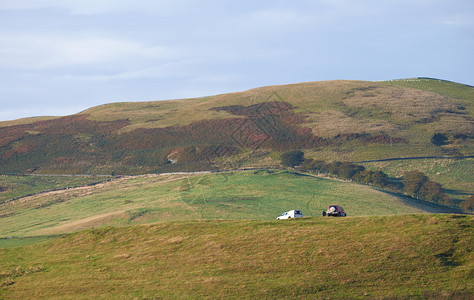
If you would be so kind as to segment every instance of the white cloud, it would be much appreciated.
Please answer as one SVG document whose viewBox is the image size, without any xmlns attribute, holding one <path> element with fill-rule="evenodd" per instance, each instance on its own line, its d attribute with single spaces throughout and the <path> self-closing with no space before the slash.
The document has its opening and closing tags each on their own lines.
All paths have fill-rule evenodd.
<svg viewBox="0 0 474 300">
<path fill-rule="evenodd" d="M 75 15 L 96 15 L 112 13 L 125 13 L 137 12 L 159 14 L 163 14 L 190 6 L 193 2 L 189 0 L 182 0 L 178 1 L 168 0 L 142 0 L 138 1 L 124 0 L 2 0 L 0 3 L 0 10 L 21 10 L 44 9 L 56 8 L 65 10 L 69 13 Z"/>
<path fill-rule="evenodd" d="M 117 81 L 141 79 L 152 78 L 156 79 L 183 78 L 189 77 L 196 69 L 196 61 L 192 60 L 183 60 L 169 61 L 149 67 L 140 67 L 128 69 L 123 69 L 112 72 L 101 72 L 94 74 L 72 75 L 59 76 L 63 79 L 72 80 L 95 81 Z"/>
<path fill-rule="evenodd" d="M 91 106 L 108 100 L 161 99 L 236 91 L 263 85 L 303 81 L 345 78 L 358 79 L 398 78 L 402 74 L 414 76 L 425 73 L 442 74 L 438 77 L 472 84 L 472 53 L 473 0 L 363 0 L 359 1 L 347 0 L 201 0 L 0 0 L 0 87 L 2 107 L 6 109 L 4 102 L 16 107 L 48 108 L 47 104 L 56 99 L 49 107 L 79 103 Z M 41 113 L 23 111 L 25 115 Z"/>
<path fill-rule="evenodd" d="M 452 16 L 448 19 L 443 22 L 445 25 L 458 26 L 467 26 L 471 27 L 474 26 L 474 13 L 463 13 L 461 14 L 456 14 Z"/>
<path fill-rule="evenodd" d="M 146 45 L 135 41 L 123 39 L 116 39 L 108 37 L 90 36 L 86 36 L 82 34 L 78 37 L 68 36 L 38 35 L 30 33 L 18 36 L 12 34 L 0 34 L 0 67 L 4 68 L 39 69 L 47 69 L 51 68 L 111 64 L 117 64 L 117 66 L 121 66 L 131 63 L 136 63 L 148 61 L 162 61 L 177 56 L 180 52 L 175 49 L 168 47 L 156 45 Z"/>
</svg>

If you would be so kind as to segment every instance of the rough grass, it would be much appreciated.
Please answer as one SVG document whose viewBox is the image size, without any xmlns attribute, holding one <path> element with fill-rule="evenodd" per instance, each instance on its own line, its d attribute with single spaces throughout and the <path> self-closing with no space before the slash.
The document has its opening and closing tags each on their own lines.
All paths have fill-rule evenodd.
<svg viewBox="0 0 474 300">
<path fill-rule="evenodd" d="M 184 170 L 184 164 L 167 164 L 167 156 L 171 153 L 190 147 L 216 147 L 229 144 L 240 149 L 252 147 L 271 152 L 302 148 L 307 152 L 307 157 L 328 160 L 362 160 L 414 156 L 453 155 L 472 155 L 474 148 L 472 133 L 474 129 L 474 88 L 456 83 L 434 80 L 404 80 L 387 82 L 347 81 L 328 81 L 264 87 L 242 92 L 190 99 L 163 101 L 114 103 L 91 108 L 76 115 L 33 123 L 39 119 L 22 120 L 16 123 L 21 125 L 0 128 L 0 136 L 2 167 L 4 171 L 21 172 L 32 170 L 51 173 L 130 174 Z M 219 108 L 231 106 L 257 107 L 263 103 L 286 103 L 285 107 L 292 107 L 290 120 L 286 114 L 265 115 L 258 113 L 260 123 L 253 122 L 249 116 L 236 115 Z M 449 145 L 438 147 L 433 145 L 430 140 L 434 133 L 443 133 L 449 136 Z M 195 169 L 209 169 L 215 162 L 213 156 L 203 160 L 194 161 Z M 365 140 L 359 135 L 369 135 L 380 140 Z M 268 157 L 263 157 L 253 165 L 263 165 Z M 263 144 L 253 145 L 249 143 L 263 140 Z M 338 140 L 341 135 L 347 138 Z"/>
<path fill-rule="evenodd" d="M 91 187 L 84 187 L 38 195 L 17 200 L 0 206 L 0 237 L 49 235 L 76 231 L 106 225 L 122 226 L 126 225 L 183 220 L 210 219 L 230 219 L 273 220 L 283 212 L 293 209 L 302 209 L 304 216 L 320 216 L 322 210 L 330 204 L 341 204 L 350 216 L 375 215 L 387 215 L 430 212 L 434 213 L 447 212 L 440 207 L 430 206 L 402 197 L 385 193 L 367 186 L 315 177 L 287 171 L 241 171 L 243 172 L 189 175 L 151 175 L 123 178 Z"/>
<path fill-rule="evenodd" d="M 393 80 L 384 82 L 385 84 L 399 86 L 407 87 L 437 93 L 447 97 L 454 98 L 463 101 L 464 103 L 472 105 L 472 99 L 474 92 L 474 87 L 472 86 L 462 84 L 449 81 L 436 79 L 418 78 L 414 78 L 412 79 L 407 79 Z"/>
<path fill-rule="evenodd" d="M 471 298 L 474 294 L 473 217 L 453 215 L 406 215 L 404 216 L 329 218 L 310 218 L 285 221 L 186 221 L 118 228 L 106 227 L 82 232 L 34 246 L 0 250 L 0 297 L 6 299 L 149 299 L 153 298 L 180 299 L 265 299 L 286 298 L 337 299 L 360 298 Z"/>
<path fill-rule="evenodd" d="M 105 180 L 109 177 L 105 176 L 39 176 L 41 175 L 29 176 L 0 175 L 0 187 L 2 187 L 2 191 L 0 191 L 0 202 L 30 194 L 55 189 L 81 186 Z"/>
<path fill-rule="evenodd" d="M 238 93 L 221 95 L 191 100 L 178 100 L 171 103 L 176 113 L 167 112 L 167 116 L 145 125 L 135 120 L 131 128 L 156 126 L 161 127 L 171 125 L 187 125 L 199 119 L 212 119 L 236 117 L 223 111 L 216 112 L 210 108 L 231 105 L 242 105 L 246 106 L 265 101 L 283 101 L 292 104 L 296 113 L 303 113 L 306 117 L 305 122 L 299 126 L 310 128 L 315 136 L 328 138 L 340 134 L 355 133 L 386 134 L 395 138 L 403 138 L 409 142 L 405 144 L 371 144 L 347 141 L 338 146 L 318 147 L 314 157 L 330 160 L 344 159 L 351 160 L 363 160 L 381 158 L 432 155 L 444 155 L 448 153 L 458 151 L 469 154 L 474 150 L 471 142 L 462 142 L 454 146 L 436 147 L 430 143 L 431 136 L 436 132 L 462 132 L 469 135 L 474 129 L 472 120 L 474 92 L 472 87 L 450 82 L 431 80 L 370 82 L 358 81 L 328 81 L 264 87 Z M 145 110 L 144 103 L 140 107 L 128 108 L 122 112 L 139 111 Z M 184 108 L 192 110 L 192 114 L 185 113 L 186 118 L 176 112 Z M 92 114 L 98 120 L 107 112 L 101 111 Z M 117 116 L 125 116 L 117 111 Z M 136 106 L 136 104 L 127 104 L 127 106 Z M 309 155 L 314 152 L 308 150 Z"/>
<path fill-rule="evenodd" d="M 59 117 L 48 116 L 45 116 L 41 117 L 35 117 L 23 118 L 14 120 L 4 121 L 0 121 L 0 127 L 9 126 L 19 125 L 26 124 L 30 124 L 34 122 L 40 121 L 51 120 Z"/>
<path fill-rule="evenodd" d="M 378 169 L 382 170 L 391 177 L 402 177 L 405 172 L 416 170 L 423 172 L 429 176 L 430 180 L 441 183 L 446 190 L 453 196 L 462 198 L 468 194 L 474 194 L 473 173 L 474 175 L 474 159 L 464 159 L 460 160 L 452 159 L 419 159 L 421 160 L 376 162 L 370 163 L 363 163 L 364 166 L 371 169 Z"/>
<path fill-rule="evenodd" d="M 263 87 L 241 92 L 200 98 L 164 101 L 115 103 L 92 108 L 81 113 L 90 114 L 90 118 L 96 121 L 113 121 L 127 118 L 133 123 L 121 130 L 125 131 L 143 127 L 150 128 L 173 126 L 184 126 L 200 120 L 221 119 L 221 118 L 236 117 L 223 111 L 212 111 L 211 108 L 232 105 L 250 105 L 269 101 L 287 102 L 296 107 L 296 112 L 307 114 L 307 122 L 301 126 L 309 126 L 317 136 L 330 137 L 340 133 L 357 132 L 383 132 L 393 133 L 400 132 L 400 126 L 410 125 L 417 121 L 430 120 L 443 111 L 458 112 L 459 100 L 472 116 L 472 101 L 474 97 L 474 88 L 465 85 L 449 82 L 424 80 L 412 81 L 371 82 L 363 81 L 325 81 Z M 453 128 L 467 121 L 455 113 L 451 117 L 459 117 L 450 121 Z M 434 127 L 438 128 L 439 123 L 432 119 Z"/>
</svg>

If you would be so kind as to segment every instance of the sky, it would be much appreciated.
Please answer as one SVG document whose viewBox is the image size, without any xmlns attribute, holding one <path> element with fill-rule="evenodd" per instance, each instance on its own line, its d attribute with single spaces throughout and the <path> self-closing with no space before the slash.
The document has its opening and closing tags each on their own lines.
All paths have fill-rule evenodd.
<svg viewBox="0 0 474 300">
<path fill-rule="evenodd" d="M 474 85 L 474 0 L 237 0 L 0 0 L 0 121 L 35 116 L 57 116 L 77 113 L 90 107 L 111 102 L 163 100 L 205 96 L 241 91 L 262 86 L 325 80 L 386 80 L 426 76 Z"/>
</svg>

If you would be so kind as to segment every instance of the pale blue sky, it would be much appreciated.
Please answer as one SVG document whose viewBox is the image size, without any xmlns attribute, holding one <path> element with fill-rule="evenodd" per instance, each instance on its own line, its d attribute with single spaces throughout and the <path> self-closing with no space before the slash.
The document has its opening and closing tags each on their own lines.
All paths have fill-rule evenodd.
<svg viewBox="0 0 474 300">
<path fill-rule="evenodd" d="M 175 0 L 0 0 L 0 120 L 43 115 L 63 115 L 76 113 L 89 107 L 110 102 L 160 100 L 195 97 L 240 91 L 260 86 L 335 79 L 382 80 L 428 76 L 474 85 L 474 1 L 470 0 L 279 0 L 199 1 Z"/>
</svg>

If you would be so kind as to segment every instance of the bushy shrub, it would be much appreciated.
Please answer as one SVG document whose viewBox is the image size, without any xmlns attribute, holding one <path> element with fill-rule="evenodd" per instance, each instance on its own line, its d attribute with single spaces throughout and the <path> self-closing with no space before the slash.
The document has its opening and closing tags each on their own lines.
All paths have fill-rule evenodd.
<svg viewBox="0 0 474 300">
<path fill-rule="evenodd" d="M 470 211 L 474 211 L 474 195 L 470 195 L 467 199 L 460 204 L 460 206 L 463 210 Z"/>
<path fill-rule="evenodd" d="M 443 134 L 439 133 L 435 134 L 434 134 L 431 139 L 431 143 L 432 143 L 437 146 L 442 146 L 447 144 L 447 142 L 448 138 Z"/>
<path fill-rule="evenodd" d="M 302 151 L 298 150 L 293 150 L 283 153 L 281 156 L 281 162 L 283 166 L 287 167 L 291 167 L 300 166 L 304 160 L 304 154 Z"/>
<path fill-rule="evenodd" d="M 342 179 L 350 179 L 361 183 L 374 185 L 383 187 L 387 185 L 389 181 L 387 176 L 384 172 L 380 171 L 373 171 L 365 170 L 364 166 L 351 163 L 347 162 L 337 162 L 327 163 L 321 160 L 307 159 L 302 164 L 303 169 L 311 172 L 331 174 L 332 175 Z"/>
<path fill-rule="evenodd" d="M 424 183 L 428 181 L 428 177 L 421 172 L 417 171 L 409 171 L 404 173 L 403 179 L 404 191 L 409 195 L 414 197 L 419 198 L 420 194 L 420 190 Z"/>
</svg>

